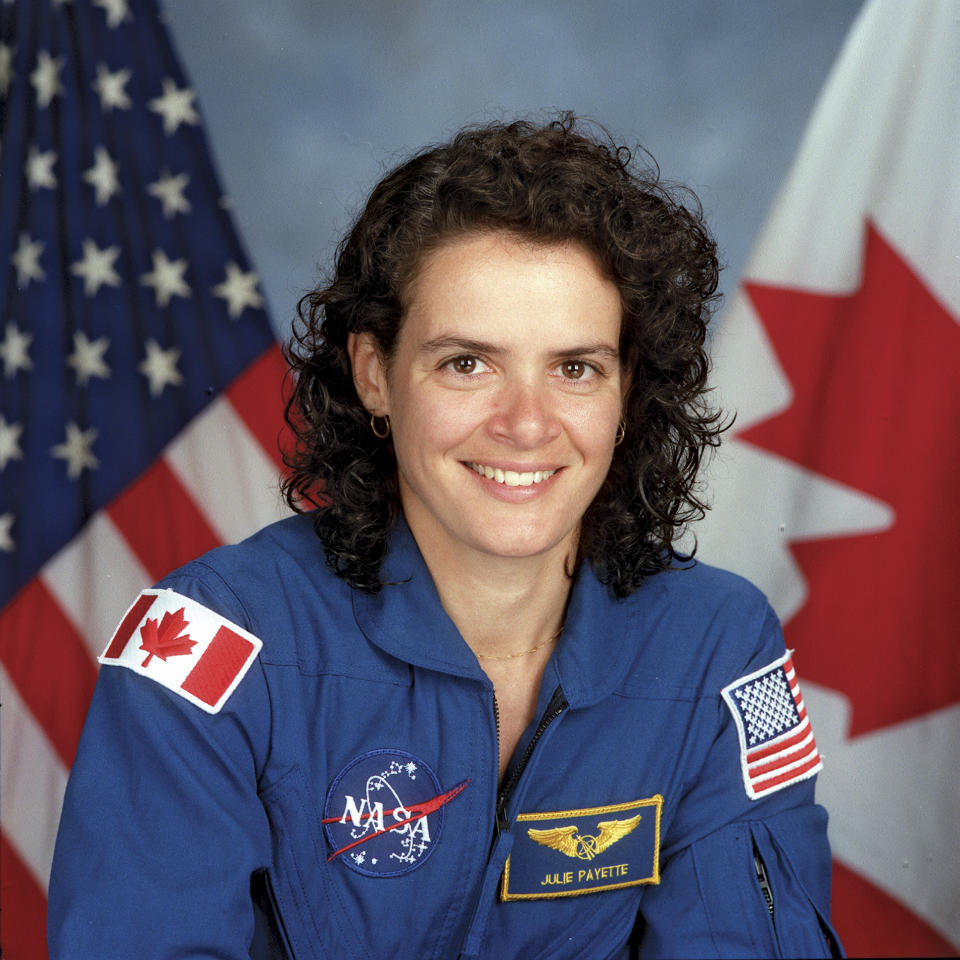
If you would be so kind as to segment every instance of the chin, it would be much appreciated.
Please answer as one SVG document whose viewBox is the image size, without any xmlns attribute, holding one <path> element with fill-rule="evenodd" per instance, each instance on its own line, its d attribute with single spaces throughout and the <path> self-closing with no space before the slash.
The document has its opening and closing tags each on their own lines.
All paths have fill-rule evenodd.
<svg viewBox="0 0 960 960">
<path fill-rule="evenodd" d="M 571 541 L 570 534 L 546 535 L 542 529 L 530 534 L 525 534 L 514 527 L 503 536 L 499 536 L 488 528 L 474 539 L 477 549 L 492 556 L 514 559 L 521 559 L 541 556 L 559 548 L 565 552 Z"/>
</svg>

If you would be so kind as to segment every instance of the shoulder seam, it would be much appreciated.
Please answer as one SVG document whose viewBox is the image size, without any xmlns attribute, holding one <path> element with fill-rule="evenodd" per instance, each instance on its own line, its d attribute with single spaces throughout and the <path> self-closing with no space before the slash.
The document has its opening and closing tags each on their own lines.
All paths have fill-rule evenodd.
<svg viewBox="0 0 960 960">
<path fill-rule="evenodd" d="M 203 558 L 198 558 L 186 568 L 183 568 L 184 572 L 191 566 L 199 566 L 205 569 L 218 580 L 226 591 L 233 597 L 243 614 L 249 627 L 253 627 L 253 620 L 246 606 L 230 585 L 224 578 L 216 568 L 211 565 Z M 260 636 L 255 630 L 250 630 L 258 636 Z"/>
</svg>

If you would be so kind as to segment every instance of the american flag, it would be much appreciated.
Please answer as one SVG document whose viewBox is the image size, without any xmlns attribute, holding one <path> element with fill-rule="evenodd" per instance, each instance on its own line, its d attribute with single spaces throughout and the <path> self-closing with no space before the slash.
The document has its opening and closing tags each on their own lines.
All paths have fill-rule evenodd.
<svg viewBox="0 0 960 960">
<path fill-rule="evenodd" d="M 0 519 L 0 683 L 2 687 L 2 952 L 11 959 L 44 957 L 46 891 L 62 796 L 96 675 L 96 660 L 131 601 L 164 573 L 219 543 L 235 541 L 284 513 L 277 486 L 283 364 L 253 272 L 230 220 L 203 134 L 196 99 L 173 53 L 154 0 L 8 0 L 0 6 Z"/>
<path fill-rule="evenodd" d="M 733 714 L 739 735 L 745 788 L 750 797 L 756 798 L 812 776 L 822 769 L 822 763 L 800 690 L 790 652 L 781 658 L 725 687 L 722 693 Z"/>
</svg>

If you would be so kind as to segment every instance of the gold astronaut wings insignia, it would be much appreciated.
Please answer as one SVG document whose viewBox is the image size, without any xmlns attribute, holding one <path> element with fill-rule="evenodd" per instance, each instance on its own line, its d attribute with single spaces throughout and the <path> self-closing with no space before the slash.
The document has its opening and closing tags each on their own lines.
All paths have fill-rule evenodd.
<svg viewBox="0 0 960 960">
<path fill-rule="evenodd" d="M 601 821 L 597 825 L 599 832 L 596 836 L 578 834 L 576 825 L 545 829 L 528 828 L 528 836 L 537 843 L 556 850 L 572 858 L 590 860 L 634 830 L 641 821 L 642 815 L 638 814 L 633 818 L 622 820 Z"/>
</svg>

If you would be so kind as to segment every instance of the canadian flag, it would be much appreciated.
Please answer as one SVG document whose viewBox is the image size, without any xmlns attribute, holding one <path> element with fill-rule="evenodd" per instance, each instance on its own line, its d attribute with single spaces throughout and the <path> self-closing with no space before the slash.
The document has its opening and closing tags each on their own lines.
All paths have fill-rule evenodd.
<svg viewBox="0 0 960 960">
<path fill-rule="evenodd" d="M 127 612 L 99 660 L 100 664 L 126 667 L 152 679 L 210 713 L 218 713 L 254 661 L 262 645 L 259 638 L 193 600 L 168 589 L 143 591 Z"/>
<path fill-rule="evenodd" d="M 834 920 L 850 955 L 956 955 L 960 945 L 960 785 L 960 598 L 955 555 L 960 538 L 960 113 L 960 4 L 955 0 L 873 0 L 862 9 L 820 96 L 787 180 L 759 237 L 740 288 L 721 319 L 713 347 L 719 403 L 738 414 L 735 427 L 710 470 L 714 510 L 698 532 L 700 557 L 748 575 L 766 591 L 784 622 L 789 647 L 795 648 L 807 705 L 824 761 L 817 796 L 828 807 L 834 857 Z"/>
</svg>

